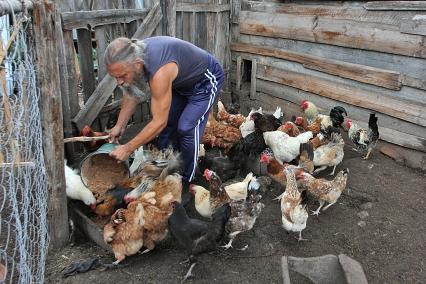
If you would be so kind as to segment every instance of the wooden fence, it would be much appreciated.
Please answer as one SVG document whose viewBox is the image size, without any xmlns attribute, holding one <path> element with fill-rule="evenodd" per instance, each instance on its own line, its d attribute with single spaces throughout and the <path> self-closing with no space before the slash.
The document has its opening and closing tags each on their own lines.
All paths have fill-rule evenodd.
<svg viewBox="0 0 426 284">
<path fill-rule="evenodd" d="M 325 112 L 337 104 L 344 106 L 351 117 L 365 127 L 371 110 L 378 114 L 381 137 L 385 141 L 419 151 L 426 152 L 426 72 L 425 18 L 418 15 L 426 8 L 425 2 L 409 1 L 363 2 L 339 2 L 325 1 L 320 4 L 311 4 L 307 1 L 294 1 L 288 4 L 282 4 L 274 2 L 244 1 L 235 1 L 233 8 L 232 42 L 231 46 L 233 63 L 232 82 L 234 89 L 249 106 L 273 101 L 284 106 L 289 114 L 296 113 L 303 98 L 311 100 Z"/>
</svg>

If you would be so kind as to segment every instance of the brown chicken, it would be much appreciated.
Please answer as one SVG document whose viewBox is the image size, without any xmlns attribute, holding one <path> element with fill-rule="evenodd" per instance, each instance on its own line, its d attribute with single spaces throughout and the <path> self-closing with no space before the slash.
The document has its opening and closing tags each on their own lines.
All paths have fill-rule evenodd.
<svg viewBox="0 0 426 284">
<path fill-rule="evenodd" d="M 314 177 L 308 173 L 300 173 L 298 176 L 303 187 L 312 195 L 319 200 L 320 205 L 316 211 L 313 211 L 313 215 L 318 215 L 325 202 L 330 203 L 322 209 L 324 211 L 332 205 L 336 203 L 341 194 L 346 187 L 348 173 L 349 171 L 348 169 L 344 169 L 338 173 L 334 179 L 330 181 L 323 178 L 319 179 Z"/>
<path fill-rule="evenodd" d="M 101 196 L 97 200 L 96 208 L 94 209 L 95 213 L 99 216 L 110 216 L 115 211 L 120 208 L 126 207 L 124 200 L 125 195 L 130 192 L 131 188 L 121 187 L 122 186 L 117 186 L 113 188 L 106 191 L 106 193 Z"/>
<path fill-rule="evenodd" d="M 314 153 L 312 145 L 309 143 L 302 143 L 304 144 L 300 144 L 300 151 L 299 162 L 298 166 L 303 169 L 307 172 L 312 174 L 314 170 L 314 165 L 313 161 L 314 157 Z"/>
<path fill-rule="evenodd" d="M 308 142 L 312 145 L 312 146 L 314 150 L 323 145 L 327 144 L 328 142 L 328 141 L 324 136 L 324 135 L 320 133 L 317 135 Z"/>
<path fill-rule="evenodd" d="M 308 124 L 308 122 L 305 118 L 301 117 L 297 117 L 295 121 L 295 124 L 302 127 L 305 131 L 310 131 L 312 132 L 314 137 L 321 131 L 321 118 L 317 117 L 314 120 L 311 124 Z"/>
<path fill-rule="evenodd" d="M 141 200 L 128 205 L 127 209 L 119 209 L 112 215 L 111 220 L 104 228 L 104 241 L 112 246 L 116 261 L 112 263 L 115 265 L 124 260 L 126 256 L 132 255 L 138 252 L 143 247 L 144 233 L 143 227 L 145 222 L 144 214 L 145 214 L 144 206 Z M 142 201 L 149 204 L 155 203 L 155 199 L 153 199 L 154 194 L 151 193 L 146 195 L 144 200 Z"/>
<path fill-rule="evenodd" d="M 210 113 L 209 117 L 204 134 L 202 138 L 202 144 L 206 144 L 212 146 L 212 147 L 216 146 L 225 149 L 226 152 L 235 144 L 242 138 L 241 133 L 239 129 L 229 125 L 218 122 L 214 117 L 212 113 Z"/>
<path fill-rule="evenodd" d="M 212 213 L 218 208 L 225 204 L 225 203 L 229 203 L 231 200 L 224 187 L 221 180 L 217 175 L 216 173 L 208 169 L 207 168 L 204 172 L 204 176 L 206 180 L 210 182 L 210 188 L 209 186 L 210 194 L 210 205 Z"/>
<path fill-rule="evenodd" d="M 95 137 L 106 136 L 109 134 L 106 132 L 97 132 L 92 130 L 90 126 L 86 125 L 82 130 L 81 133 L 82 136 L 89 137 Z M 105 140 L 89 141 L 83 142 L 84 147 L 89 151 L 94 151 L 107 142 L 107 139 L 103 139 Z"/>
<path fill-rule="evenodd" d="M 292 137 L 295 137 L 299 135 L 300 133 L 300 131 L 296 124 L 290 121 L 287 121 L 286 123 L 280 126 L 277 130 L 281 131 L 287 134 Z"/>
<path fill-rule="evenodd" d="M 218 104 L 218 109 L 217 118 L 219 121 L 223 121 L 230 125 L 235 126 L 233 127 L 239 128 L 246 118 L 241 114 L 229 114 L 226 110 L 222 102 L 219 99 Z"/>
</svg>

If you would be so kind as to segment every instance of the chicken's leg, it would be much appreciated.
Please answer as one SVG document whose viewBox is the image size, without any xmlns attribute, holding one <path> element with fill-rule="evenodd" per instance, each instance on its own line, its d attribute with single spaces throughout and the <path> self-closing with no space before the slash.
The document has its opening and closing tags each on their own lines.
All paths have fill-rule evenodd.
<svg viewBox="0 0 426 284">
<path fill-rule="evenodd" d="M 333 176 L 335 172 L 336 166 L 335 164 L 333 170 L 329 175 Z"/>
<path fill-rule="evenodd" d="M 321 166 L 321 167 L 316 169 L 315 171 L 314 169 L 313 175 L 315 175 L 320 172 L 326 169 L 328 167 L 326 166 Z"/>
<path fill-rule="evenodd" d="M 182 280 L 181 283 L 185 282 L 189 277 L 193 277 L 194 275 L 192 273 L 193 268 L 194 268 L 197 263 L 198 262 L 193 262 L 195 263 L 192 263 L 188 271 Z"/>
<path fill-rule="evenodd" d="M 296 239 L 299 241 L 307 241 L 307 239 L 302 238 L 302 231 L 299 231 L 299 237 Z"/>
<path fill-rule="evenodd" d="M 321 208 L 322 208 L 325 202 L 326 201 L 320 200 L 319 199 L 320 205 L 319 207 L 318 207 L 316 211 L 312 211 L 312 215 L 314 215 L 318 216 Z"/>
<path fill-rule="evenodd" d="M 364 161 L 365 160 L 369 159 L 369 157 L 372 151 L 372 148 L 368 148 L 368 152 L 367 152 L 366 156 L 363 157 Z"/>
<path fill-rule="evenodd" d="M 138 253 L 141 255 L 142 255 L 151 251 L 150 249 L 146 249 L 143 251 Z"/>
<path fill-rule="evenodd" d="M 324 207 L 322 210 L 323 211 L 327 210 L 330 206 L 336 203 L 336 202 L 337 201 L 333 202 Z"/>
<path fill-rule="evenodd" d="M 233 248 L 232 244 L 233 240 L 233 238 L 231 238 L 227 244 L 223 246 L 220 246 L 226 250 L 230 248 Z"/>
</svg>

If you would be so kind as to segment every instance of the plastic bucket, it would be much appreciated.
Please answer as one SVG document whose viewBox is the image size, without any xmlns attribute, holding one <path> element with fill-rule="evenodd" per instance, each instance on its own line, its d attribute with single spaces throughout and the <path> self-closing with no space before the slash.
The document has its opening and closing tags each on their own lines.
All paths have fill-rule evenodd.
<svg viewBox="0 0 426 284">
<path fill-rule="evenodd" d="M 109 184 L 113 185 L 122 180 L 129 177 L 129 160 L 119 163 L 114 158 L 109 156 L 110 152 L 119 145 L 117 144 L 107 143 L 102 145 L 99 149 L 94 152 L 89 154 L 81 161 L 80 166 L 80 173 L 82 182 L 88 187 L 92 182 L 102 183 L 107 185 Z"/>
</svg>

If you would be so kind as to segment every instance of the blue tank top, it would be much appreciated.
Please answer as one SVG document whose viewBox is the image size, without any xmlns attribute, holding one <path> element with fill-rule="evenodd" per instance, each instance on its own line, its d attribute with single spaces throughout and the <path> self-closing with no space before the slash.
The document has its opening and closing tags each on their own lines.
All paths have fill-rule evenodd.
<svg viewBox="0 0 426 284">
<path fill-rule="evenodd" d="M 209 53 L 202 49 L 188 42 L 176 38 L 165 36 L 157 36 L 144 39 L 143 41 L 146 45 L 144 61 L 144 66 L 145 76 L 148 81 L 151 80 L 155 73 L 163 66 L 168 63 L 173 62 L 177 64 L 179 69 L 178 74 L 172 84 L 172 90 L 181 91 L 191 90 L 197 82 L 204 78 L 204 74 L 208 67 L 208 59 Z"/>
</svg>

